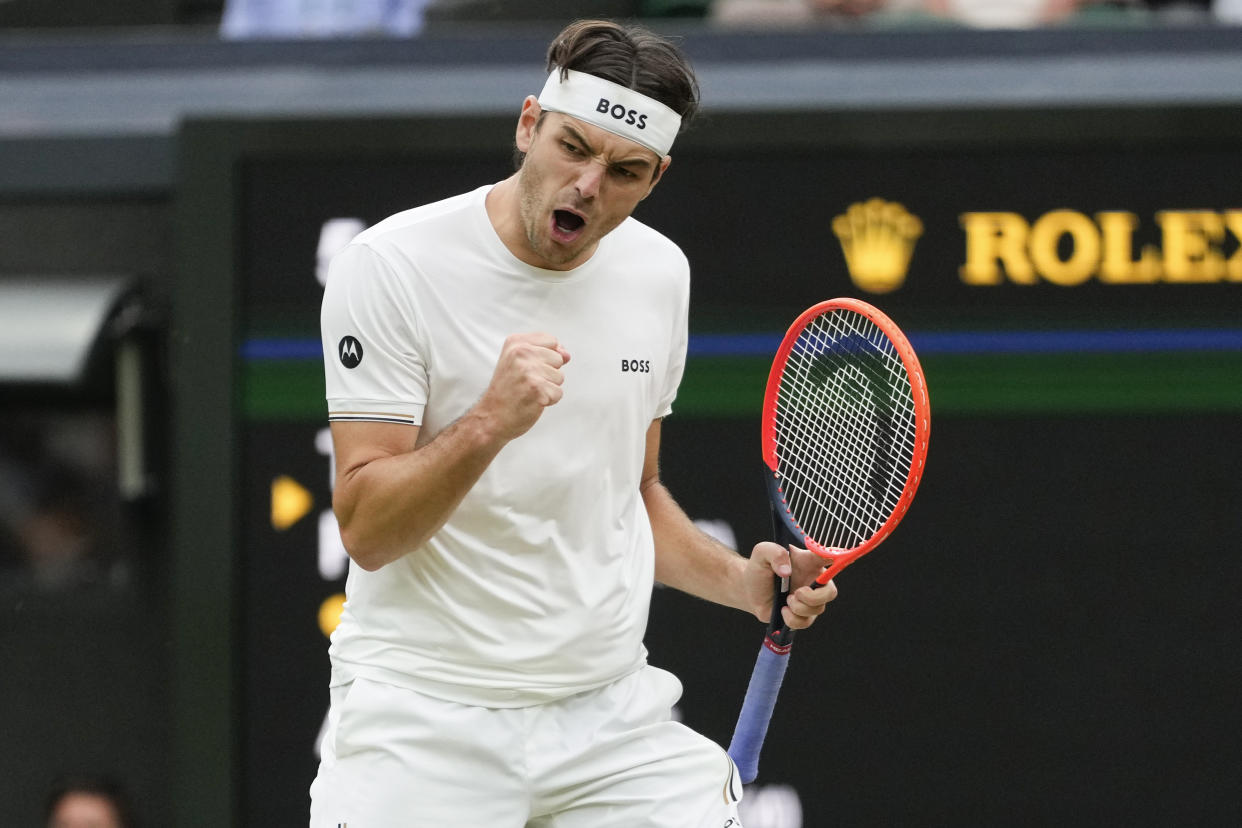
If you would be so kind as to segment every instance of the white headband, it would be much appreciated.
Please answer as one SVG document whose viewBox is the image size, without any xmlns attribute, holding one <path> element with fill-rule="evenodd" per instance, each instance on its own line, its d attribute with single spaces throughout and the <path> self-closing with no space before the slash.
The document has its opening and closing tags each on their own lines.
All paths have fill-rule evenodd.
<svg viewBox="0 0 1242 828">
<path fill-rule="evenodd" d="M 562 81 L 560 68 L 556 66 L 551 73 L 537 101 L 543 109 L 568 115 L 645 146 L 661 157 L 667 155 L 680 128 L 681 116 L 667 106 L 643 94 L 597 76 L 567 69 L 567 77 Z"/>
</svg>

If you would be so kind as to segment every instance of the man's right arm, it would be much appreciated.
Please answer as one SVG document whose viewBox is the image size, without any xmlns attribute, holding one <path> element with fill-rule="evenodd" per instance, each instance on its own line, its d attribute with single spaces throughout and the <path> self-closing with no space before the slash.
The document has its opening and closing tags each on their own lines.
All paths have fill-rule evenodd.
<svg viewBox="0 0 1242 828">
<path fill-rule="evenodd" d="M 379 422 L 333 422 L 331 426 L 336 458 L 336 479 L 333 504 L 345 548 L 357 565 L 372 572 L 423 545 L 446 521 L 506 443 L 529 430 L 545 408 L 561 400 L 563 377 L 560 370 L 570 357 L 551 335 L 522 333 L 506 339 L 491 381 L 480 400 L 464 415 L 425 444 L 418 445 L 419 427 Z"/>
</svg>

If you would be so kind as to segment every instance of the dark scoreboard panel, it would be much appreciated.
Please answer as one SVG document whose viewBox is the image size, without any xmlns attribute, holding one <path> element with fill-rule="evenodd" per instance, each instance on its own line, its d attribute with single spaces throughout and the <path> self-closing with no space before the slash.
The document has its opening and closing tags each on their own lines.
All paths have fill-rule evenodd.
<svg viewBox="0 0 1242 828">
<path fill-rule="evenodd" d="M 1227 113 L 1116 113 L 774 114 L 771 129 L 756 130 L 754 115 L 719 114 L 679 142 L 672 169 L 638 215 L 682 244 L 694 268 L 691 353 L 681 397 L 665 430 L 664 478 L 689 513 L 748 548 L 768 533 L 754 424 L 768 362 L 783 327 L 808 303 L 846 294 L 876 302 L 908 330 L 928 373 L 934 419 L 927 476 L 906 521 L 878 554 L 847 574 L 829 617 L 800 642 L 746 819 L 751 828 L 900 823 L 992 824 L 1167 819 L 1218 821 L 1238 813 L 1224 783 L 1242 773 L 1242 722 L 1230 699 L 1241 635 L 1228 624 L 1242 532 L 1231 510 L 1242 490 L 1231 470 L 1242 388 L 1242 193 L 1227 172 L 1242 135 Z M 509 119 L 193 123 L 185 130 L 186 218 L 202 228 L 186 240 L 187 280 L 214 280 L 229 290 L 186 287 L 184 370 L 204 377 L 197 415 L 217 424 L 221 442 L 186 449 L 205 481 L 185 519 L 182 571 L 226 588 L 228 653 L 186 665 L 216 683 L 228 700 L 196 710 L 229 726 L 226 775 L 239 825 L 294 824 L 304 812 L 327 695 L 326 633 L 343 586 L 344 560 L 330 510 L 330 468 L 317 323 L 321 287 L 316 266 L 340 231 L 508 175 Z M 653 662 L 677 672 L 687 688 L 679 712 L 689 724 L 726 743 L 762 631 L 757 621 L 657 588 L 648 640 Z M 217 519 L 231 555 L 191 528 Z"/>
<path fill-rule="evenodd" d="M 952 313 L 951 319 L 988 320 L 990 312 L 1073 311 L 1070 323 L 1094 318 L 1088 311 L 1115 311 L 1099 318 L 1153 323 L 1149 312 L 1160 304 L 1175 312 L 1208 309 L 1230 296 L 1242 277 L 1242 202 L 1227 170 L 1237 148 L 1206 148 L 1189 157 L 1181 146 L 1146 148 L 1085 147 L 1073 152 L 1043 148 L 924 150 L 903 156 L 861 149 L 746 153 L 688 146 L 636 215 L 676 240 L 691 258 L 702 303 L 708 308 L 781 309 L 831 291 L 883 295 L 887 307 Z M 336 215 L 356 216 L 370 223 L 393 212 L 502 178 L 511 171 L 505 161 L 429 152 L 424 156 L 280 158 L 246 164 L 245 196 L 251 199 L 252 233 L 244 241 L 250 262 L 265 278 L 243 286 L 255 310 L 301 310 L 305 302 L 307 269 L 323 220 Z M 295 257 L 280 249 L 281 231 L 302 244 Z"/>
</svg>

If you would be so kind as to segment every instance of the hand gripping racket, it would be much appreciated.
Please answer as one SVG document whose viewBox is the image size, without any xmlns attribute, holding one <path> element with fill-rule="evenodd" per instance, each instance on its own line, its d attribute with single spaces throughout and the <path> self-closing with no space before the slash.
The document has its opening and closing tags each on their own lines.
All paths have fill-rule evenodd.
<svg viewBox="0 0 1242 828">
<path fill-rule="evenodd" d="M 928 396 L 921 367 L 906 337 L 888 317 L 867 303 L 851 299 L 834 299 L 818 304 L 802 313 L 785 334 L 769 373 L 762 414 L 762 456 L 777 533 L 824 558 L 826 568 L 814 583 L 821 586 L 885 539 L 905 514 L 920 481 L 928 446 L 930 419 Z M 756 778 L 759 755 L 787 666 L 793 636 L 780 615 L 789 587 L 788 579 L 777 579 L 773 610 L 728 751 L 746 784 Z"/>
</svg>

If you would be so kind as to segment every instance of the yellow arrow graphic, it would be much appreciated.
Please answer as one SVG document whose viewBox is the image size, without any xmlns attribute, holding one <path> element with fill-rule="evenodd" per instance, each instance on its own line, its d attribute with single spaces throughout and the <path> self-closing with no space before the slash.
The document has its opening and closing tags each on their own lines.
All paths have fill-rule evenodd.
<svg viewBox="0 0 1242 828">
<path fill-rule="evenodd" d="M 271 524 L 277 531 L 283 531 L 294 525 L 313 508 L 314 499 L 311 493 L 291 477 L 283 475 L 275 478 L 271 485 Z"/>
</svg>

